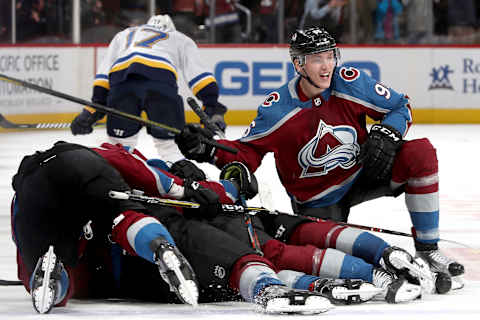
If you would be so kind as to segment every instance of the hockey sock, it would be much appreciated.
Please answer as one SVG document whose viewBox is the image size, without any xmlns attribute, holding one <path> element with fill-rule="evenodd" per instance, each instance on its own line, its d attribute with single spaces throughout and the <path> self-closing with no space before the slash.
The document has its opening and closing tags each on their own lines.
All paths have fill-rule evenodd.
<svg viewBox="0 0 480 320">
<path fill-rule="evenodd" d="M 259 291 L 267 286 L 275 284 L 283 284 L 277 277 L 275 268 L 270 261 L 256 254 L 248 254 L 238 259 L 233 266 L 232 269 L 229 280 L 229 284 L 232 289 L 240 292 L 241 296 L 247 301 L 251 301 Z"/>
<path fill-rule="evenodd" d="M 299 245 L 312 245 L 321 248 L 335 248 L 348 254 L 361 258 L 367 262 L 377 265 L 385 248 L 389 247 L 389 244 L 382 239 L 370 233 L 357 229 L 344 226 L 340 226 L 330 221 L 315 223 L 304 223 L 297 227 L 290 238 L 288 243 Z"/>
<path fill-rule="evenodd" d="M 291 270 L 283 270 L 277 273 L 280 280 L 284 282 L 287 286 L 291 288 L 305 290 L 309 290 L 311 284 L 321 278 L 313 275 L 308 275 L 304 273 Z"/>
<path fill-rule="evenodd" d="M 150 247 L 150 242 L 159 237 L 165 238 L 170 244 L 175 245 L 175 243 L 172 237 L 166 228 L 155 218 L 133 211 L 126 211 L 114 219 L 114 227 L 112 231 L 112 240 L 116 242 L 129 253 L 133 255 L 137 255 L 153 263 L 153 253 Z"/>
<path fill-rule="evenodd" d="M 249 302 L 253 302 L 256 296 L 266 287 L 273 285 L 285 285 L 278 277 L 274 270 L 264 264 L 256 262 L 252 262 L 247 264 L 244 269 L 240 278 L 239 286 L 239 290 L 241 295 L 245 300 Z"/>
</svg>

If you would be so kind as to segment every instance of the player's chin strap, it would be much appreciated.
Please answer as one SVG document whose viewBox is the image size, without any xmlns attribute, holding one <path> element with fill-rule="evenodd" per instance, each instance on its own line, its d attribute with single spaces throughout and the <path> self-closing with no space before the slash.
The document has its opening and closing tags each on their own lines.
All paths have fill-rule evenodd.
<svg viewBox="0 0 480 320">
<path fill-rule="evenodd" d="M 305 72 L 306 76 L 302 75 L 304 74 L 299 73 L 300 76 L 305 79 L 313 86 L 319 89 L 322 89 L 318 86 L 317 86 L 309 76 L 307 72 L 303 66 L 302 69 Z"/>
<path fill-rule="evenodd" d="M 165 199 L 134 194 L 127 192 L 110 191 L 108 196 L 114 199 L 124 200 L 128 199 L 136 201 L 165 206 L 192 208 L 200 208 L 199 204 L 194 202 Z M 245 214 L 252 215 L 260 214 L 285 215 L 308 219 L 318 222 L 327 221 L 326 219 L 292 213 L 286 213 L 267 209 L 263 207 L 252 207 L 230 204 L 222 204 L 222 208 L 224 212 Z M 415 237 L 411 234 L 398 231 L 363 225 L 347 223 L 345 222 L 331 221 L 337 224 L 364 230 L 407 237 Z M 468 248 L 473 249 L 472 247 L 463 243 L 451 240 L 439 239 L 439 241 L 447 242 L 459 245 Z"/>
</svg>

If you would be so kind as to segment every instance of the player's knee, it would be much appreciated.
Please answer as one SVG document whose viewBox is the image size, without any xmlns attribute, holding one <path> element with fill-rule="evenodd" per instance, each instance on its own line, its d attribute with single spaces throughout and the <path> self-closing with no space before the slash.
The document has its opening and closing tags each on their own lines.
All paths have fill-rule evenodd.
<svg viewBox="0 0 480 320">
<path fill-rule="evenodd" d="M 435 148 L 427 138 L 420 139 L 412 140 L 406 142 L 397 156 L 396 162 L 394 167 L 393 176 L 401 176 L 405 179 L 412 177 L 417 177 L 435 173 L 438 171 L 438 162 Z"/>
</svg>

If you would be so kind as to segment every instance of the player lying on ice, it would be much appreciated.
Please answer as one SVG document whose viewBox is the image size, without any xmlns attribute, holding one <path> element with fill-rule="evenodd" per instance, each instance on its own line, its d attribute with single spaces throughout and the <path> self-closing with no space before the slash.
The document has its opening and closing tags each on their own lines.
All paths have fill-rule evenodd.
<svg viewBox="0 0 480 320">
<path fill-rule="evenodd" d="M 255 222 L 263 241 L 262 251 L 280 270 L 297 270 L 309 274 L 332 278 L 359 279 L 374 283 L 379 287 L 384 288 L 383 295 L 389 302 L 409 301 L 417 297 L 420 293 L 418 286 L 413 285 L 380 268 L 382 257 L 390 270 L 399 273 L 392 264 L 396 264 L 396 268 L 411 268 L 413 275 L 409 278 L 422 276 L 424 285 L 428 292 L 435 291 L 432 274 L 421 269 L 405 251 L 391 247 L 381 239 L 368 233 L 337 225 L 331 222 L 319 223 L 307 223 L 311 220 L 292 218 L 287 226 L 291 241 L 298 245 L 288 245 L 272 238 L 259 228 L 261 223 Z M 229 181 L 221 180 L 222 184 L 205 180 L 205 175 L 191 163 L 182 160 L 169 169 L 163 161 L 156 159 L 147 160 L 137 149 L 128 152 L 118 145 L 103 144 L 101 148 L 95 149 L 119 171 L 131 187 L 145 191 L 146 195 L 153 196 L 181 198 L 181 194 L 176 195 L 179 185 L 189 185 L 192 180 L 199 180 L 201 185 L 216 191 L 222 203 L 231 203 L 238 198 L 239 190 L 244 190 L 248 199 L 256 193 L 256 181 L 252 175 L 253 182 L 239 178 L 249 175 L 246 167 L 240 164 L 230 165 L 222 171 L 221 178 L 235 179 L 235 189 Z M 226 214 L 213 215 L 206 222 L 239 238 L 245 243 L 251 244 L 250 239 L 246 239 L 247 232 L 240 214 L 235 217 Z M 294 288 L 312 289 L 310 280 L 315 278 L 298 274 L 298 281 L 293 280 L 291 271 L 282 273 L 291 277 L 285 278 Z M 271 221 L 270 225 L 287 222 L 284 215 L 274 216 L 265 217 Z M 328 244 L 323 240 L 331 231 L 335 230 Z M 334 247 L 359 256 L 360 259 L 334 249 Z M 293 236 L 296 230 L 301 230 L 303 237 Z M 314 245 L 324 248 L 330 247 L 333 249 L 319 250 Z M 450 288 L 445 286 L 438 291 L 444 292 Z M 368 300 L 371 296 L 365 295 L 362 300 Z M 241 186 L 240 179 L 245 185 Z"/>
<path fill-rule="evenodd" d="M 60 142 L 48 150 L 24 157 L 13 180 L 15 196 L 12 202 L 12 231 L 17 250 L 18 275 L 31 295 L 34 308 L 40 313 L 47 313 L 55 306 L 64 306 L 71 296 L 84 294 L 88 297 L 109 296 L 109 291 L 131 297 L 167 298 L 169 289 L 175 292 L 182 302 L 197 305 L 199 293 L 198 282 L 202 289 L 224 290 L 230 288 L 240 293 L 243 299 L 257 304 L 260 310 L 274 313 L 281 312 L 318 313 L 328 311 L 332 306 L 331 301 L 320 293 L 287 288 L 277 275 L 275 266 L 267 259 L 257 254 L 253 248 L 222 231 L 197 219 L 187 219 L 178 211 L 172 208 L 155 206 L 146 207 L 140 203 L 109 198 L 109 191 L 128 192 L 132 190 L 116 169 L 103 158 L 123 162 L 139 161 L 149 174 L 146 187 L 155 188 L 154 193 L 170 194 L 173 198 L 194 199 L 203 205 L 195 212 L 200 219 L 204 215 L 216 215 L 221 207 L 214 191 L 193 184 L 185 185 L 177 178 L 178 184 L 163 174 L 161 179 L 153 182 L 148 179 L 157 177 L 155 168 L 147 165 L 138 155 L 128 153 L 121 147 L 107 145 L 103 148 L 92 149 L 79 145 Z M 146 172 L 127 171 L 126 180 L 143 183 Z M 169 285 L 164 291 L 160 282 L 151 283 L 152 274 L 157 272 Z M 132 263 L 130 257 L 122 255 L 122 250 L 138 259 Z M 336 287 L 329 280 L 323 280 L 325 286 Z M 183 252 L 195 267 L 195 271 L 179 250 Z M 309 280 L 313 282 L 321 279 L 316 277 Z M 143 267 L 138 267 L 143 259 Z M 103 288 L 103 292 L 94 289 Z M 126 269 L 120 268 L 125 263 Z"/>
<path fill-rule="evenodd" d="M 181 151 L 187 158 L 202 162 L 209 162 L 220 168 L 234 161 L 242 162 L 253 172 L 258 168 L 266 153 L 274 153 L 277 174 L 291 199 L 294 213 L 339 221 L 347 221 L 351 206 L 383 196 L 397 196 L 405 192 L 405 202 L 412 221 L 416 256 L 424 259 L 433 271 L 447 273 L 452 277 L 454 289 L 462 288 L 463 282 L 464 266 L 441 253 L 438 248 L 439 234 L 439 187 L 438 162 L 435 149 L 427 138 L 408 140 L 404 139 L 412 122 L 410 102 L 406 95 L 400 94 L 375 80 L 366 73 L 354 67 L 339 64 L 340 54 L 334 38 L 324 29 L 316 27 L 303 30 L 298 30 L 291 36 L 289 54 L 298 75 L 281 87 L 271 92 L 258 109 L 257 117 L 252 122 L 242 138 L 232 141 L 223 139 L 218 142 L 238 149 L 238 154 L 229 153 L 204 143 L 203 136 L 211 137 L 210 133 L 189 123 L 175 139 Z M 378 121 L 367 131 L 367 116 Z"/>
</svg>

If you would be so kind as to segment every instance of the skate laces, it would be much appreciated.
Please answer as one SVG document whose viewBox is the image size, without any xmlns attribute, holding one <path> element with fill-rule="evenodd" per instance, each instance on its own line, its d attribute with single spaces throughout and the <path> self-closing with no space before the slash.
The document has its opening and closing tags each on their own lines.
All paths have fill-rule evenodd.
<svg viewBox="0 0 480 320">
<path fill-rule="evenodd" d="M 444 255 L 438 250 L 433 250 L 427 254 L 427 257 L 430 257 L 430 259 L 439 264 L 446 266 L 450 265 L 449 264 L 454 262 L 453 260 Z"/>
</svg>

